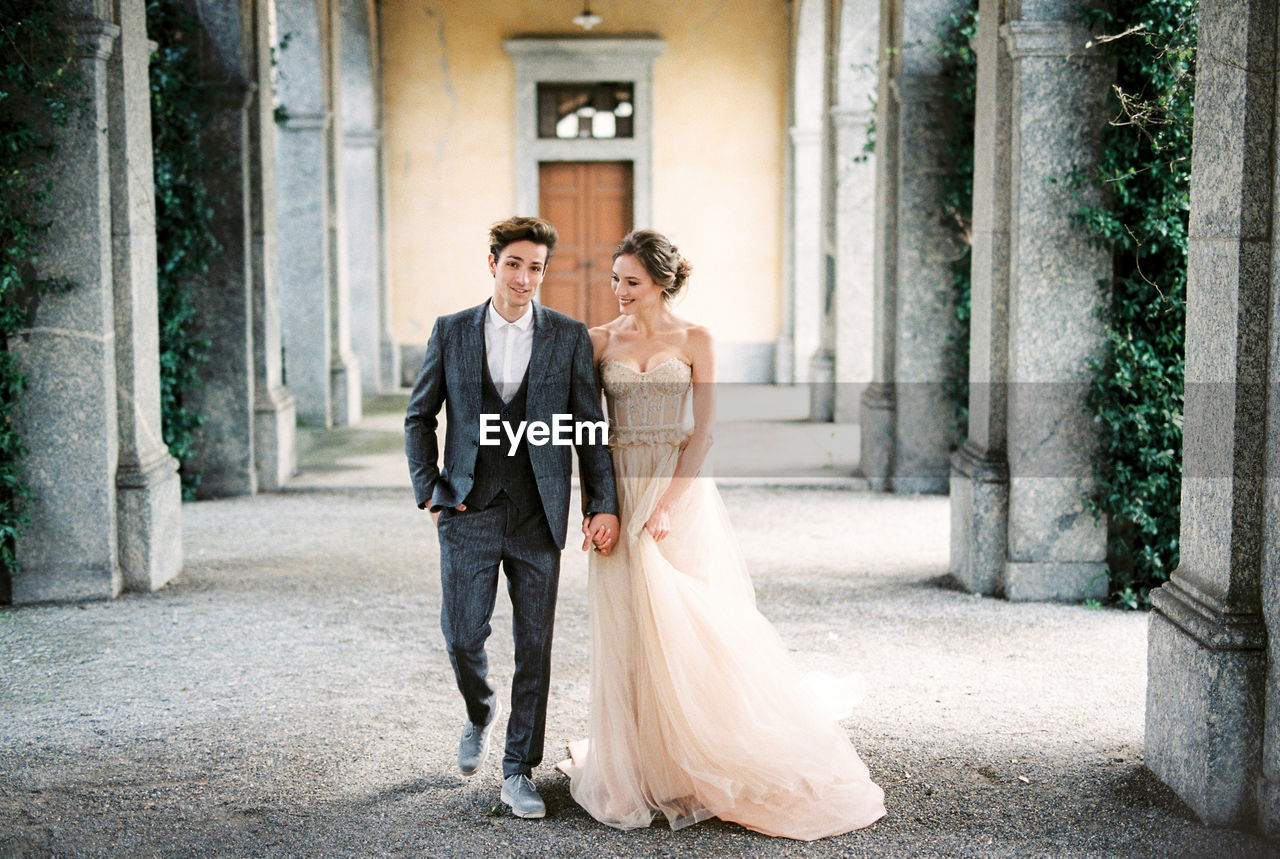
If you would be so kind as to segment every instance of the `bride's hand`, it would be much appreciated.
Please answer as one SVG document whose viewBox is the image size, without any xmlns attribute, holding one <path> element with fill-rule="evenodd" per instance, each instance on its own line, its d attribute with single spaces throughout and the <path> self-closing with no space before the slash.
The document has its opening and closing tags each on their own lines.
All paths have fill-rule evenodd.
<svg viewBox="0 0 1280 859">
<path fill-rule="evenodd" d="M 652 536 L 655 541 L 660 541 L 668 535 L 670 531 L 670 522 L 667 508 L 661 505 L 656 507 L 649 518 L 644 525 L 644 529 Z"/>
</svg>

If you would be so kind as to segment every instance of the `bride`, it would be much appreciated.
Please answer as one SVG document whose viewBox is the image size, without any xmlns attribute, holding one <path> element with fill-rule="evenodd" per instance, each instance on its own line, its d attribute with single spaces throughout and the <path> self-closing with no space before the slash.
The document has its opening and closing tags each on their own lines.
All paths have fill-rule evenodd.
<svg viewBox="0 0 1280 859">
<path fill-rule="evenodd" d="M 676 317 L 667 306 L 687 282 L 691 267 L 665 237 L 648 229 L 626 235 L 615 251 L 612 280 L 621 316 L 591 331 L 598 374 L 606 396 L 621 515 L 621 536 L 608 555 L 593 551 L 588 572 L 592 658 L 588 740 L 570 745 L 571 758 L 559 767 L 570 776 L 572 797 L 598 821 L 622 829 L 645 827 L 661 812 L 674 830 L 714 816 L 771 835 L 810 840 L 865 827 L 884 815 L 883 795 L 835 718 L 817 703 L 772 627 L 755 609 L 753 587 L 739 555 L 725 509 L 711 479 L 697 478 L 712 444 L 714 347 L 709 330 Z"/>
</svg>

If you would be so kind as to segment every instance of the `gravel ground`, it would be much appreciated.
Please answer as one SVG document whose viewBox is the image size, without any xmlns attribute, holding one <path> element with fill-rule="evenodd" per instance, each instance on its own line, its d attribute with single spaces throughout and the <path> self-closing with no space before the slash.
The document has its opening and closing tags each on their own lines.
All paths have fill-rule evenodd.
<svg viewBox="0 0 1280 859">
<path fill-rule="evenodd" d="M 825 489 L 734 486 L 723 490 L 756 582 L 760 605 L 804 667 L 860 670 L 868 692 L 846 727 L 887 796 L 888 816 L 868 829 L 808 845 L 766 837 L 714 820 L 674 833 L 663 825 L 624 834 L 599 825 L 572 803 L 565 779 L 551 768 L 566 743 L 585 732 L 588 670 L 585 556 L 571 548 L 565 555 L 548 726 L 548 759 L 535 775 L 550 810 L 544 821 L 514 820 L 497 803 L 500 752 L 473 779 L 463 780 L 453 766 L 462 711 L 438 632 L 438 557 L 430 522 L 403 490 L 315 491 L 186 505 L 187 570 L 163 592 L 108 602 L 0 610 L 0 856 L 760 855 L 1275 856 L 1253 835 L 1204 827 L 1142 765 L 1146 619 L 1142 614 L 976 598 L 946 586 L 948 499 Z M 501 597 L 490 652 L 499 684 L 510 686 L 509 608 Z"/>
</svg>

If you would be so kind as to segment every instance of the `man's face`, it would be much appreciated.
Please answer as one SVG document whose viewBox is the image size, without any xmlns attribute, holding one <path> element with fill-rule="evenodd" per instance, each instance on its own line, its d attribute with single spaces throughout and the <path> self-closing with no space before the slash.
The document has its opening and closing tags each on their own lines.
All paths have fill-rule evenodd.
<svg viewBox="0 0 1280 859">
<path fill-rule="evenodd" d="M 511 322 L 521 317 L 541 284 L 547 265 L 547 246 L 522 239 L 503 248 L 497 257 L 490 253 L 488 257 L 490 270 L 494 277 L 494 307 L 502 317 Z"/>
</svg>

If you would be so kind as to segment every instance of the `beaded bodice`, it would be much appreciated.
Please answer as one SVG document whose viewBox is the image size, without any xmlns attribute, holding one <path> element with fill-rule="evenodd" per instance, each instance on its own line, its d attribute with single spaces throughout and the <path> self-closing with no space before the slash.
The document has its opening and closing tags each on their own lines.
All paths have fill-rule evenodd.
<svg viewBox="0 0 1280 859">
<path fill-rule="evenodd" d="M 691 366 L 674 356 L 642 373 L 628 364 L 605 358 L 600 365 L 600 375 L 606 398 L 611 444 L 615 446 L 650 444 L 683 443 L 692 430 L 689 407 L 691 383 Z"/>
</svg>

